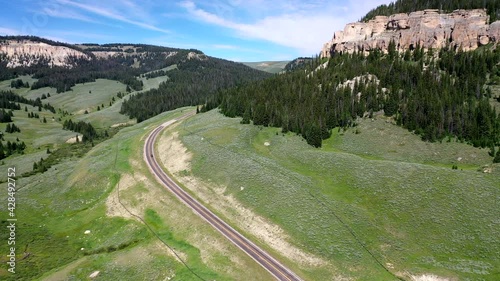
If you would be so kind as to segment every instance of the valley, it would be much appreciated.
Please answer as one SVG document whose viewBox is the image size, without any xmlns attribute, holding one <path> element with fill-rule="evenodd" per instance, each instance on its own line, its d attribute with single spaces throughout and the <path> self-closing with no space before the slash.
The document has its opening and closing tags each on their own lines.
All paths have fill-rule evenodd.
<svg viewBox="0 0 500 281">
<path fill-rule="evenodd" d="M 0 36 L 0 187 L 0 200 L 8 209 L 0 215 L 0 234 L 0 280 L 384 280 L 431 281 L 498 280 L 500 269 L 500 37 L 499 4 L 495 1 L 398 1 L 372 8 L 359 22 L 347 23 L 341 32 L 324 27 L 333 37 L 317 49 L 319 55 L 243 63 L 216 57 L 197 49 L 133 43 L 65 43 L 30 35 Z M 212 24 L 230 28 L 251 28 L 210 16 L 200 3 L 187 1 L 178 5 Z M 169 33 L 155 26 L 114 16 L 115 20 L 151 31 Z M 242 48 L 224 44 L 199 44 L 210 51 L 221 49 L 229 53 Z M 64 3 L 94 13 L 80 1 Z"/>
</svg>

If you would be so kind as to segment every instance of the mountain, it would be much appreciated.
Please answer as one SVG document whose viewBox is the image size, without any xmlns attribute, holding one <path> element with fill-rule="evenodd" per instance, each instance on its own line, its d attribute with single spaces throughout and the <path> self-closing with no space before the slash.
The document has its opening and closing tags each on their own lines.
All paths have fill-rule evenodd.
<svg viewBox="0 0 500 281">
<path fill-rule="evenodd" d="M 141 44 L 114 43 L 101 45 L 95 44 L 87 44 L 73 45 L 31 36 L 11 36 L 9 37 L 0 37 L 0 81 L 16 78 L 20 75 L 30 75 L 37 80 L 31 84 L 31 89 L 50 87 L 56 88 L 58 93 L 69 91 L 78 83 L 94 82 L 97 78 L 102 78 L 119 81 L 127 85 L 127 92 L 143 90 L 143 82 L 138 77 L 168 76 L 169 80 L 161 84 L 158 89 L 138 93 L 122 106 L 121 113 L 137 118 L 139 122 L 165 111 L 184 106 L 203 104 L 209 96 L 224 88 L 269 77 L 271 74 L 251 68 L 243 64 L 207 56 L 203 52 L 193 49 L 181 49 Z M 171 67 L 167 74 L 163 69 Z"/>
<path fill-rule="evenodd" d="M 440 49 L 447 46 L 457 49 L 461 48 L 465 51 L 472 50 L 491 43 L 495 44 L 500 41 L 500 20 L 489 24 L 489 17 L 486 11 L 482 9 L 468 10 L 456 10 L 451 13 L 445 14 L 441 13 L 437 10 L 428 9 L 409 13 L 400 13 L 388 16 L 376 16 L 366 22 L 359 22 L 347 24 L 343 31 L 335 32 L 331 41 L 326 43 L 321 51 L 321 57 L 329 57 L 333 53 L 340 53 L 367 52 L 377 49 L 387 52 L 390 42 L 394 42 L 398 51 L 402 52 L 414 49 L 418 45 L 426 50 L 431 49 Z"/>
<path fill-rule="evenodd" d="M 203 55 L 201 51 L 192 49 L 188 50 L 158 46 L 139 44 L 116 43 L 99 45 L 100 44 L 71 44 L 54 41 L 34 36 L 0 36 L 0 55 L 2 55 L 2 62 L 7 61 L 7 68 L 30 67 L 35 67 L 39 65 L 42 67 L 61 67 L 72 68 L 78 66 L 78 60 L 91 61 L 98 62 L 103 59 L 108 60 L 115 60 L 125 66 L 139 68 L 143 71 L 149 71 L 160 68 L 164 65 L 170 63 L 167 59 L 180 55 L 187 57 L 191 53 L 199 54 Z"/>
</svg>

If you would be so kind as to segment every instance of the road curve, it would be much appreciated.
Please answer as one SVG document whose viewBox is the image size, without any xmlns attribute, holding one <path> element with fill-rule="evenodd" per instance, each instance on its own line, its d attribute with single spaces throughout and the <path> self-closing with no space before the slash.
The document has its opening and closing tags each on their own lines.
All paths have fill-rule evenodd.
<svg viewBox="0 0 500 281">
<path fill-rule="evenodd" d="M 221 233 L 228 239 L 252 258 L 274 276 L 277 280 L 288 281 L 297 281 L 301 280 L 299 277 L 264 251 L 227 224 L 181 188 L 164 172 L 154 156 L 154 144 L 158 135 L 163 129 L 176 122 L 194 115 L 194 111 L 175 119 L 173 119 L 157 127 L 150 133 L 145 142 L 144 149 L 144 159 L 152 173 L 161 184 L 177 196 L 180 200 Z"/>
</svg>

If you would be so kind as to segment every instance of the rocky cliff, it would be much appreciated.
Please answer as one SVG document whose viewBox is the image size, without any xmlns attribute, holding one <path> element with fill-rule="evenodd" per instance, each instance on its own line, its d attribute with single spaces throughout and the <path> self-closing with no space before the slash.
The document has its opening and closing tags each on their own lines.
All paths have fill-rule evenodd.
<svg viewBox="0 0 500 281">
<path fill-rule="evenodd" d="M 408 14 L 403 13 L 389 16 L 378 16 L 367 22 L 359 22 L 347 24 L 343 31 L 335 32 L 331 41 L 326 43 L 321 52 L 321 57 L 329 57 L 335 53 L 352 53 L 358 51 L 367 52 L 377 48 L 386 52 L 390 42 L 394 41 L 399 52 L 415 48 L 418 44 L 425 49 L 431 48 L 436 49 L 449 45 L 454 48 L 461 48 L 466 51 L 475 49 L 480 46 L 490 43 L 498 43 L 500 39 L 500 21 L 489 24 L 489 18 L 485 10 L 477 10 L 457 10 L 448 14 L 441 14 L 436 10 L 427 10 L 415 12 Z"/>
<path fill-rule="evenodd" d="M 151 59 L 151 54 L 159 54 L 155 59 L 167 59 L 178 54 L 180 49 L 142 45 L 116 44 L 112 44 L 108 46 L 104 45 L 91 44 L 73 45 L 63 43 L 55 42 L 41 38 L 32 40 L 30 39 L 2 39 L 0 36 L 0 60 L 7 61 L 7 68 L 24 67 L 28 67 L 41 64 L 49 67 L 58 66 L 68 67 L 70 68 L 76 65 L 76 59 L 83 59 L 87 60 L 98 59 L 111 59 L 118 58 L 123 63 L 129 63 L 131 56 L 134 62 L 132 67 L 139 67 L 143 60 Z M 186 59 L 193 59 L 206 60 L 207 56 L 201 52 L 196 52 L 192 51 L 186 54 Z"/>
<path fill-rule="evenodd" d="M 80 51 L 63 46 L 55 46 L 40 42 L 28 40 L 7 40 L 0 43 L 0 54 L 5 54 L 8 60 L 7 67 L 29 66 L 43 62 L 50 66 L 71 66 L 69 62 L 69 57 L 77 58 L 92 59 L 88 55 Z"/>
</svg>

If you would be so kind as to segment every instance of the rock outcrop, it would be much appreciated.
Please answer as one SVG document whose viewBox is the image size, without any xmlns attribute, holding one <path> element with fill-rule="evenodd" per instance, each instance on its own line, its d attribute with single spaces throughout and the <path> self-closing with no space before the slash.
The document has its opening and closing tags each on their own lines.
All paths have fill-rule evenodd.
<svg viewBox="0 0 500 281">
<path fill-rule="evenodd" d="M 0 40 L 0 60 L 7 61 L 7 67 L 12 68 L 23 66 L 28 67 L 40 64 L 48 67 L 61 66 L 70 68 L 76 65 L 78 59 L 92 60 L 93 59 L 108 59 L 124 57 L 133 57 L 134 61 L 133 67 L 140 67 L 142 59 L 145 59 L 152 53 L 148 51 L 138 51 L 141 47 L 130 45 L 104 46 L 89 44 L 76 45 L 62 44 L 50 44 L 36 40 L 24 39 Z M 179 53 L 177 50 L 165 48 L 167 50 L 162 52 L 154 51 L 154 53 L 159 53 L 164 54 L 164 60 Z M 206 54 L 191 52 L 187 55 L 187 59 L 196 59 L 203 60 L 207 59 Z"/>
<path fill-rule="evenodd" d="M 427 10 L 415 12 L 408 14 L 402 13 L 389 16 L 378 16 L 366 23 L 360 22 L 347 24 L 343 31 L 335 32 L 331 41 L 326 43 L 321 52 L 321 57 L 329 57 L 334 53 L 351 53 L 359 51 L 366 52 L 375 49 L 379 49 L 386 53 L 390 42 L 394 40 L 397 51 L 403 51 L 414 48 L 418 45 L 426 49 L 438 49 L 448 45 L 454 48 L 461 48 L 465 51 L 473 50 L 482 45 L 500 42 L 500 20 L 488 25 L 489 18 L 485 10 L 477 9 L 475 10 L 457 10 L 449 14 L 441 14 L 436 10 Z"/>
<path fill-rule="evenodd" d="M 65 66 L 69 67 L 73 66 L 69 62 L 69 58 L 83 58 L 88 60 L 92 59 L 88 55 L 80 51 L 63 46 L 55 46 L 40 42 L 36 42 L 28 40 L 8 40 L 0 43 L 0 54 L 6 54 L 8 61 L 7 67 L 29 66 L 37 64 L 42 62 L 51 67 L 54 66 Z"/>
</svg>

